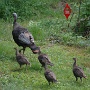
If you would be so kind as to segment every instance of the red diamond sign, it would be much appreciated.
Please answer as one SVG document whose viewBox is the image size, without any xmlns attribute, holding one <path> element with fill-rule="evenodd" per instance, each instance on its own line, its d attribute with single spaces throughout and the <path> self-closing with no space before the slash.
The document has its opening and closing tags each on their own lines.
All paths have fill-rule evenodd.
<svg viewBox="0 0 90 90">
<path fill-rule="evenodd" d="M 67 20 L 69 16 L 70 16 L 71 12 L 71 11 L 70 7 L 67 3 L 64 9 L 64 14 L 66 18 Z"/>
</svg>

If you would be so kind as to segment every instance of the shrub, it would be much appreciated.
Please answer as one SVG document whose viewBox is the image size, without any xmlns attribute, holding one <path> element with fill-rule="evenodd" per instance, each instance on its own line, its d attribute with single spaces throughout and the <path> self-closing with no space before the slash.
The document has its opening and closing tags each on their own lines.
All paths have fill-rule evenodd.
<svg viewBox="0 0 90 90">
<path fill-rule="evenodd" d="M 81 11 L 80 15 L 81 13 L 80 18 L 81 19 L 77 22 L 77 26 L 76 27 L 78 28 L 75 28 L 79 30 L 77 31 L 78 30 L 74 31 L 80 35 L 87 37 L 85 38 L 90 38 L 90 6 L 89 8 L 90 4 L 90 1 L 86 0 L 84 1 L 86 2 L 81 3 L 81 8 L 80 13 Z"/>
</svg>

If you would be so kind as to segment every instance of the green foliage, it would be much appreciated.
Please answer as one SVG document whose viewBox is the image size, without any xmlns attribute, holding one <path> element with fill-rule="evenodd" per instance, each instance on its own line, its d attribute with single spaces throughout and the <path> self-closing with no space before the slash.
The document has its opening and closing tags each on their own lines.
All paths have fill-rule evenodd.
<svg viewBox="0 0 90 90">
<path fill-rule="evenodd" d="M 81 3 L 80 12 L 80 14 L 78 18 L 80 19 L 77 23 L 77 24 L 76 28 L 77 26 L 76 30 L 77 29 L 76 33 L 79 33 L 77 34 L 87 37 L 85 38 L 90 38 L 90 6 L 89 8 L 90 4 L 90 1 L 86 0 L 85 1 Z"/>
<path fill-rule="evenodd" d="M 35 40 L 41 40 L 43 41 L 48 40 L 53 43 L 58 43 L 56 42 L 67 45 L 71 46 L 75 45 L 73 46 L 78 46 L 83 47 L 90 46 L 89 42 L 90 42 L 87 38 L 87 41 L 84 37 L 80 36 L 76 36 L 78 35 L 74 33 L 71 29 L 72 28 L 68 28 L 68 26 L 67 26 L 69 22 L 67 20 L 67 23 L 65 19 L 61 19 L 57 18 L 49 19 L 45 18 L 47 19 L 38 20 L 37 22 L 35 21 L 29 21 L 29 25 L 28 27 L 30 31 L 31 31 L 35 38 Z M 71 27 L 72 27 L 76 24 L 74 22 Z"/>
<path fill-rule="evenodd" d="M 86 0 L 84 0 L 86 1 L 82 3 L 81 10 L 81 17 L 85 18 L 90 16 L 90 6 L 89 8 L 90 4 L 90 1 Z"/>
<path fill-rule="evenodd" d="M 1 0 L 0 3 L 0 18 L 6 19 L 10 19 L 11 16 L 13 12 L 16 12 L 19 16 L 19 17 L 23 19 L 24 17 L 24 19 L 28 19 L 29 17 L 29 19 L 34 17 L 35 18 L 41 18 L 42 16 L 42 15 L 46 16 L 51 15 L 49 16 L 54 16 L 54 12 L 53 12 L 52 8 L 50 8 L 51 3 L 52 5 L 52 1 L 53 3 L 56 2 L 56 5 L 58 1 L 59 3 L 59 0 L 53 1 L 55 0 L 48 0 L 50 1 L 46 0 Z M 39 17 L 40 15 L 41 17 Z"/>
<path fill-rule="evenodd" d="M 83 47 L 87 47 L 88 46 L 89 48 L 90 44 L 90 40 L 86 40 L 85 38 L 81 36 L 77 36 L 75 33 L 69 32 L 64 32 L 60 33 L 58 38 L 57 38 L 56 42 L 58 42 L 65 45 L 72 46 Z"/>
<path fill-rule="evenodd" d="M 46 4 L 47 2 L 42 1 L 41 3 L 37 1 L 32 1 L 32 4 L 36 6 L 34 7 L 37 7 L 40 12 L 41 8 L 41 4 L 44 8 L 45 4 L 47 7 L 49 4 L 49 7 L 45 9 L 47 9 L 50 8 L 48 12 L 50 12 L 48 13 L 47 14 L 47 10 L 41 10 L 46 13 L 45 14 L 45 15 L 50 16 L 52 13 L 53 17 L 44 17 L 44 15 L 43 13 L 39 13 L 37 14 L 39 18 L 38 19 L 34 18 L 34 19 L 29 21 L 29 26 L 27 21 L 26 23 L 26 21 L 22 23 L 22 20 L 20 23 L 20 19 L 19 17 L 17 22 L 21 24 L 23 26 L 27 28 L 28 28 L 28 29 L 33 35 L 35 39 L 35 40 L 39 40 L 43 41 L 48 40 L 53 43 L 57 43 L 58 42 L 62 44 L 71 45 L 69 46 L 75 45 L 79 46 L 80 45 L 81 47 L 90 46 L 89 41 L 90 40 L 85 40 L 85 38 L 84 38 L 80 36 L 81 37 L 77 36 L 76 38 L 76 35 L 73 30 L 72 32 L 72 27 L 74 27 L 76 22 L 77 17 L 76 14 L 74 15 L 72 20 L 71 22 L 69 21 L 71 17 L 70 16 L 67 22 L 66 20 L 62 12 L 63 11 L 58 11 L 61 9 L 56 6 L 58 1 L 52 2 L 54 1 L 49 1 L 47 5 Z M 1 28 L 0 39 L 3 40 L 11 40 L 12 42 L 12 33 L 11 35 L 12 29 L 12 23 L 8 24 L 8 22 L 5 22 L 3 19 L 0 23 Z M 80 29 L 81 31 L 79 32 L 83 32 L 84 26 L 87 23 L 85 22 L 81 22 L 85 24 L 83 25 L 80 25 Z M 24 1 L 21 2 L 21 0 L 14 0 L 16 1 L 11 1 L 11 2 L 19 2 L 17 3 L 22 4 Z M 22 18 L 23 18 L 24 13 L 23 15 L 19 15 L 23 13 L 19 13 L 18 16 Z M 55 5 L 56 7 L 56 9 L 53 9 L 51 5 L 52 3 L 54 7 Z M 68 29 L 68 25 L 70 22 L 70 26 Z M 9 2 L 7 0 L 7 3 L 11 3 L 10 2 L 10 0 Z M 54 13 L 59 12 L 56 14 Z M 5 27 L 4 27 L 2 26 L 7 26 Z M 31 1 L 28 3 L 29 4 Z M 34 8 L 33 5 L 32 7 Z M 7 27 L 8 27 L 9 28 L 5 28 Z M 78 27 L 77 30 L 79 29 Z M 50 13 L 51 13 L 50 15 L 49 13 Z M 27 16 L 26 14 L 25 16 Z M 37 17 L 36 15 L 35 17 Z M 20 2 L 22 3 L 19 3 Z M 5 23 L 2 23 L 3 22 Z M 89 23 L 88 24 L 89 26 Z M 23 25 L 24 24 L 26 25 Z"/>
<path fill-rule="evenodd" d="M 45 40 L 46 37 L 45 34 L 44 30 L 41 29 L 37 27 L 31 27 L 30 30 L 31 31 L 33 35 L 35 40 Z"/>
</svg>

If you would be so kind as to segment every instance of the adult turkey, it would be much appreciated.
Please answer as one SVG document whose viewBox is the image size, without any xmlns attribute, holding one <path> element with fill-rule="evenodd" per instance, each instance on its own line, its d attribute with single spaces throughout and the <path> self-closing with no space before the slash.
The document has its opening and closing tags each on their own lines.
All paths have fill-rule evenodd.
<svg viewBox="0 0 90 90">
<path fill-rule="evenodd" d="M 54 73 L 55 72 L 50 71 L 52 70 L 46 69 L 44 73 L 44 75 L 50 86 L 50 82 L 53 82 L 51 83 L 55 82 L 54 83 L 57 82 L 56 77 Z"/>
<path fill-rule="evenodd" d="M 78 76 L 81 80 L 82 82 L 82 77 L 85 78 L 86 78 L 86 76 L 83 71 L 82 68 L 77 66 L 76 63 L 76 58 L 73 58 L 74 61 L 73 66 L 73 73 L 76 79 L 77 82 L 78 78 Z"/>
<path fill-rule="evenodd" d="M 13 24 L 13 28 L 12 35 L 15 42 L 18 46 L 22 46 L 24 48 L 20 50 L 23 50 L 23 55 L 26 47 L 32 48 L 30 47 L 34 44 L 35 46 L 34 41 L 34 39 L 31 33 L 25 28 L 24 28 L 17 23 L 17 14 L 15 13 L 13 13 L 14 20 Z"/>
<path fill-rule="evenodd" d="M 42 53 L 41 52 L 39 49 L 38 55 L 38 59 L 42 66 L 43 67 L 46 69 L 47 67 L 47 65 L 53 66 L 55 64 L 51 63 L 51 62 L 47 55 Z"/>
<path fill-rule="evenodd" d="M 19 52 L 17 48 L 13 48 L 16 50 L 16 59 L 20 66 L 20 69 L 22 65 L 26 64 L 26 66 L 31 64 L 30 63 L 24 55 Z"/>
</svg>

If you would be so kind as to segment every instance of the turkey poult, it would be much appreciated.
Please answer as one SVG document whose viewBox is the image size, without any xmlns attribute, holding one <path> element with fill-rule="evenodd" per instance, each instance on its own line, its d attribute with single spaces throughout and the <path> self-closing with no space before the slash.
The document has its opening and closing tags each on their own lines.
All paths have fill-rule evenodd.
<svg viewBox="0 0 90 90">
<path fill-rule="evenodd" d="M 77 82 L 78 78 L 78 76 L 81 80 L 82 82 L 82 77 L 85 78 L 86 78 L 86 74 L 85 76 L 84 73 L 81 67 L 78 67 L 76 64 L 76 58 L 73 58 L 74 61 L 73 66 L 73 73 L 76 79 Z"/>
<path fill-rule="evenodd" d="M 41 64 L 42 64 L 42 68 L 43 66 L 46 70 L 47 66 L 48 65 L 53 66 L 55 64 L 51 63 L 51 62 L 47 55 L 40 52 L 42 51 L 39 50 L 38 55 L 38 59 Z"/>
<path fill-rule="evenodd" d="M 57 82 L 55 74 L 50 70 L 49 69 L 45 69 L 44 75 L 50 86 L 50 82 L 53 82 L 51 83 L 55 82 L 54 83 Z"/>
<path fill-rule="evenodd" d="M 13 48 L 16 50 L 16 59 L 20 66 L 20 69 L 22 65 L 26 64 L 27 65 L 25 66 L 30 65 L 30 63 L 27 59 L 23 54 L 20 54 L 22 53 L 18 51 L 17 48 Z"/>
<path fill-rule="evenodd" d="M 20 50 L 23 50 L 23 55 L 26 47 L 27 47 L 31 48 L 29 47 L 34 43 L 34 39 L 31 33 L 25 28 L 24 28 L 17 23 L 17 14 L 15 13 L 13 13 L 14 20 L 13 25 L 13 31 L 12 32 L 13 38 L 15 42 L 18 46 L 22 46 L 24 48 Z"/>
</svg>

